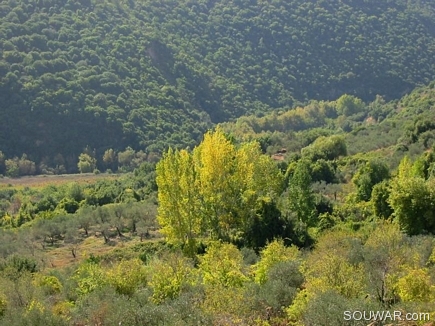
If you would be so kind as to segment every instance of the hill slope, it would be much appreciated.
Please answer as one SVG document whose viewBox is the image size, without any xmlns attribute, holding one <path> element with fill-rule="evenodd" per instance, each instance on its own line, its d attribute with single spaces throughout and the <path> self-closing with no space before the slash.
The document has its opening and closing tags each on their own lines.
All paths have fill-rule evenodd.
<svg viewBox="0 0 435 326">
<path fill-rule="evenodd" d="M 308 146 L 323 136 L 340 135 L 347 145 L 347 154 L 358 160 L 372 158 L 378 158 L 386 161 L 392 170 L 397 168 L 400 160 L 406 155 L 414 158 L 435 148 L 435 81 L 426 86 L 417 88 L 400 99 L 386 102 L 381 96 L 366 104 L 354 96 L 344 95 L 335 101 L 311 101 L 308 105 L 290 110 L 269 113 L 261 117 L 252 116 L 242 116 L 234 121 L 220 124 L 224 131 L 240 141 L 256 139 L 260 142 L 262 149 L 276 159 L 293 160 Z M 352 112 L 349 108 L 355 106 L 355 102 L 359 107 Z M 281 152 L 285 147 L 285 155 Z"/>
<path fill-rule="evenodd" d="M 21 0 L 4 2 L 0 6 L 0 148 L 8 157 L 25 153 L 37 163 L 44 157 L 53 158 L 57 153 L 74 158 L 88 145 L 100 155 L 109 147 L 119 150 L 127 146 L 152 152 L 170 145 L 182 146 L 193 145 L 210 125 L 246 114 L 261 113 L 311 99 L 334 99 L 345 92 L 371 101 L 378 93 L 389 99 L 396 98 L 419 84 L 428 82 L 435 74 L 435 11 L 430 1 L 422 0 L 416 5 L 403 0 L 389 1 L 309 1 L 297 0 L 268 2 L 247 0 L 233 1 L 134 1 L 98 1 Z"/>
</svg>

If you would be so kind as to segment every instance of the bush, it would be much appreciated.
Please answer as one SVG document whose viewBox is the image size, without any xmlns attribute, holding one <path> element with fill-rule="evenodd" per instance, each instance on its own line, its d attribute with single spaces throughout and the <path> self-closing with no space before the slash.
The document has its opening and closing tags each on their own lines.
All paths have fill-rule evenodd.
<svg viewBox="0 0 435 326">
<path fill-rule="evenodd" d="M 285 262 L 281 262 L 272 267 L 268 273 L 268 280 L 263 284 L 256 287 L 255 292 L 256 300 L 260 302 L 259 307 L 264 307 L 264 305 L 271 308 L 274 314 L 282 314 L 282 308 L 291 305 L 299 289 L 304 281 L 304 277 L 299 270 L 299 263 L 292 261 Z"/>
<path fill-rule="evenodd" d="M 345 320 L 346 314 L 345 316 L 345 311 L 371 311 L 382 310 L 381 308 L 373 305 L 370 305 L 365 301 L 359 299 L 353 300 L 346 298 L 334 291 L 329 290 L 315 296 L 312 300 L 309 301 L 305 312 L 303 318 L 304 325 L 309 326 L 329 326 L 334 325 L 341 326 L 339 325 L 348 326 L 365 326 L 371 321 L 363 320 Z"/>
</svg>

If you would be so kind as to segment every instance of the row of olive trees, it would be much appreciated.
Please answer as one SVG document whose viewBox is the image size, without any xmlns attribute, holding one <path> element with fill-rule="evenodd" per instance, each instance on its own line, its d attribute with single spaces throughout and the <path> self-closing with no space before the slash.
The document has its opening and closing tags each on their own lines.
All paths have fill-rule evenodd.
<svg viewBox="0 0 435 326">
<path fill-rule="evenodd" d="M 103 239 L 105 245 L 116 239 L 127 239 L 133 237 L 139 237 L 141 241 L 151 237 L 153 232 L 156 228 L 156 206 L 152 201 L 146 202 L 138 202 L 126 204 L 111 204 L 96 208 L 86 206 L 81 208 L 73 214 L 58 214 L 49 218 L 39 218 L 33 221 L 31 227 L 18 229 L 20 234 L 20 238 L 19 242 L 27 244 L 28 248 L 32 248 L 35 250 L 58 246 L 63 246 L 68 247 L 75 259 L 77 253 L 77 249 L 82 241 L 91 236 L 96 236 Z M 4 254 L 7 255 L 19 249 L 4 243 Z"/>
</svg>

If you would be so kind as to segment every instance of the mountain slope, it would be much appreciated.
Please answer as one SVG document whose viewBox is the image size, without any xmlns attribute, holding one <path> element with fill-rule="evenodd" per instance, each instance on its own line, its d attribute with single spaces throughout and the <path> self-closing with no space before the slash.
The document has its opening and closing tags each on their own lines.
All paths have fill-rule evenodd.
<svg viewBox="0 0 435 326">
<path fill-rule="evenodd" d="M 268 2 L 247 0 L 231 1 L 148 1 L 105 1 L 13 0 L 0 3 L 0 149 L 9 157 L 25 153 L 36 162 L 60 154 L 71 157 L 71 162 L 88 145 L 100 155 L 108 148 L 119 150 L 129 146 L 150 152 L 159 151 L 169 145 L 181 146 L 194 145 L 212 123 L 225 121 L 245 114 L 262 113 L 310 99 L 334 99 L 344 93 L 353 94 L 370 101 L 378 94 L 390 99 L 399 97 L 416 85 L 430 82 L 435 72 L 435 11 L 430 1 L 426 0 L 411 4 L 404 0 L 388 1 L 307 1 L 297 0 Z"/>
</svg>

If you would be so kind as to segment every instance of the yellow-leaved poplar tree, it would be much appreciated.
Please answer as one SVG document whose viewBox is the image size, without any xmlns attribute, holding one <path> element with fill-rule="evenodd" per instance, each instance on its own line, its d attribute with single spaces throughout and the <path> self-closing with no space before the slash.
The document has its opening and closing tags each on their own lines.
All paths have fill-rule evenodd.
<svg viewBox="0 0 435 326">
<path fill-rule="evenodd" d="M 190 248 L 189 252 L 193 254 L 196 238 L 205 236 L 209 236 L 213 239 L 231 240 L 236 235 L 242 234 L 249 223 L 250 218 L 254 217 L 261 201 L 275 199 L 282 191 L 283 177 L 275 163 L 268 157 L 262 154 L 257 142 L 247 143 L 237 146 L 228 139 L 221 129 L 217 128 L 216 132 L 209 132 L 205 134 L 203 142 L 190 153 L 184 150 L 180 151 L 169 150 L 157 165 L 157 183 L 159 191 L 158 196 L 159 201 L 158 220 L 168 241 L 174 243 L 179 243 Z"/>
<path fill-rule="evenodd" d="M 170 243 L 178 243 L 187 247 L 189 252 L 193 252 L 197 238 L 201 233 L 201 229 L 203 225 L 200 212 L 200 204 L 201 204 L 196 186 L 197 180 L 196 175 L 196 171 L 192 156 L 186 150 L 176 151 L 170 149 L 156 166 L 157 175 L 156 180 L 159 188 L 158 197 L 159 204 L 158 211 L 158 221 L 162 228 L 161 231 L 167 238 Z"/>
<path fill-rule="evenodd" d="M 218 130 L 216 133 L 209 132 L 205 134 L 203 142 L 194 150 L 195 163 L 198 169 L 198 190 L 201 195 L 202 203 L 202 214 L 205 222 L 213 238 L 224 238 L 235 221 L 236 216 L 234 208 L 240 200 L 238 197 L 238 186 L 236 170 L 237 165 L 236 158 L 236 147 L 227 139 L 223 133 Z"/>
</svg>

